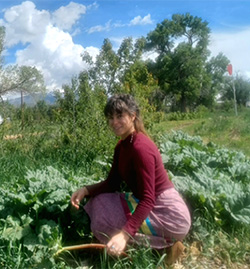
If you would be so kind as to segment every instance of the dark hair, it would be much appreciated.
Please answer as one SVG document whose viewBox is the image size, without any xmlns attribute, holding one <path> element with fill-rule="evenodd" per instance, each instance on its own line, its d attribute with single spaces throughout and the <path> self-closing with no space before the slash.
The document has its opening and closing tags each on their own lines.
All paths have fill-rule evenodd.
<svg viewBox="0 0 250 269">
<path fill-rule="evenodd" d="M 128 113 L 130 116 L 135 115 L 135 119 L 134 124 L 136 132 L 141 132 L 147 135 L 146 131 L 145 130 L 143 122 L 140 116 L 140 111 L 138 106 L 136 102 L 132 96 L 128 94 L 116 94 L 109 98 L 106 105 L 104 109 L 104 113 L 106 118 L 112 117 L 115 113 L 116 114 Z"/>
</svg>

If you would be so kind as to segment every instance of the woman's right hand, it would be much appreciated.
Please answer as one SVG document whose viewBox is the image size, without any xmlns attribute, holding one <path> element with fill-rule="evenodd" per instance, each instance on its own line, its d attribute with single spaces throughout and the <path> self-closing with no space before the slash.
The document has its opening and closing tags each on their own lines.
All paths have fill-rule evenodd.
<svg viewBox="0 0 250 269">
<path fill-rule="evenodd" d="M 79 205 L 81 200 L 86 196 L 90 194 L 89 193 L 86 187 L 84 187 L 80 189 L 73 193 L 71 197 L 71 201 L 70 199 L 72 206 L 73 206 L 77 209 L 79 209 Z"/>
</svg>

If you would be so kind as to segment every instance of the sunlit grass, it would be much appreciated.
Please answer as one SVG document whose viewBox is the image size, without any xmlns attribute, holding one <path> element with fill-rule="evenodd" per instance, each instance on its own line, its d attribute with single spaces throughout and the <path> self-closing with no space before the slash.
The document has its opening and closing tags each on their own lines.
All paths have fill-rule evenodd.
<svg viewBox="0 0 250 269">
<path fill-rule="evenodd" d="M 219 111 L 207 114 L 204 118 L 200 118 L 187 120 L 170 121 L 166 121 L 156 124 L 153 128 L 153 133 L 155 134 L 164 132 L 169 133 L 173 131 L 181 130 L 191 135 L 201 136 L 205 143 L 212 142 L 221 146 L 234 150 L 241 151 L 245 154 L 250 157 L 250 147 L 246 145 L 250 145 L 250 109 L 245 108 L 238 111 L 238 116 L 235 116 L 233 111 L 227 113 Z"/>
</svg>

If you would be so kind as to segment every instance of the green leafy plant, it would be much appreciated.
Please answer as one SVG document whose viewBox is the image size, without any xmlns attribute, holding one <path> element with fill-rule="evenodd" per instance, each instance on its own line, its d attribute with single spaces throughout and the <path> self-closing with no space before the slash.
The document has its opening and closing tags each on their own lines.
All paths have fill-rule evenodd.
<svg viewBox="0 0 250 269">
<path fill-rule="evenodd" d="M 221 227 L 226 228 L 234 229 L 238 226 L 250 225 L 250 162 L 242 153 L 220 148 L 212 143 L 205 145 L 199 137 L 192 137 L 181 132 L 177 132 L 167 138 L 164 139 L 168 141 L 161 144 L 162 157 L 167 169 L 170 171 L 172 179 L 176 187 L 187 199 L 192 209 L 201 212 L 209 212 L 209 221 Z M 207 213 L 202 216 L 205 217 Z"/>
<path fill-rule="evenodd" d="M 22 183 L 13 184 L 8 190 L 0 188 L 1 197 L 0 200 L 0 233 L 3 246 L 8 250 L 8 242 L 14 242 L 11 244 L 21 243 L 22 251 L 33 260 L 33 264 L 43 264 L 46 260 L 52 264 L 54 262 L 53 255 L 61 246 L 63 241 L 72 240 L 77 237 L 80 238 L 85 232 L 89 234 L 89 226 L 88 219 L 81 209 L 77 214 L 70 212 L 69 202 L 71 193 L 78 187 L 80 183 L 84 183 L 86 177 L 81 180 L 65 179 L 65 175 L 52 167 L 46 167 L 44 170 L 28 171 L 25 178 Z"/>
</svg>

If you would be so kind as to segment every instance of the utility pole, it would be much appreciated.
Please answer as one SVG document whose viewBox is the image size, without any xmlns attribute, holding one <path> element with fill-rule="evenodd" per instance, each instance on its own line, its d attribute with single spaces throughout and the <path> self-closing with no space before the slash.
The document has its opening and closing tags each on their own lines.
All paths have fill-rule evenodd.
<svg viewBox="0 0 250 269">
<path fill-rule="evenodd" d="M 21 129 L 25 128 L 24 127 L 24 99 L 23 92 L 21 89 Z"/>
<path fill-rule="evenodd" d="M 233 92 L 234 96 L 234 105 L 235 113 L 236 117 L 238 115 L 237 108 L 236 92 L 234 80 L 233 76 L 232 79 Z M 232 68 L 232 64 L 229 64 L 227 67 L 228 72 L 230 76 L 231 76 L 233 72 Z"/>
</svg>

